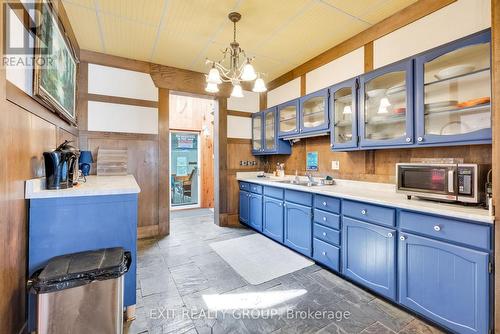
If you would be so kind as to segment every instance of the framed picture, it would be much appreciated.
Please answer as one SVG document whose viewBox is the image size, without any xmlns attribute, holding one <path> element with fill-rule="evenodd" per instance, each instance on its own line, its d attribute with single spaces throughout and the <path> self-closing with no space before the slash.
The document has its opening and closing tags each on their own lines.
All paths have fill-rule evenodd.
<svg viewBox="0 0 500 334">
<path fill-rule="evenodd" d="M 76 81 L 77 61 L 72 48 L 62 29 L 58 18 L 49 1 L 44 0 L 39 3 L 36 13 L 36 24 L 37 28 L 35 42 L 35 59 L 40 60 L 35 62 L 34 79 L 34 94 L 43 100 L 47 106 L 55 111 L 72 124 L 76 124 Z"/>
<path fill-rule="evenodd" d="M 306 170 L 309 171 L 318 171 L 318 165 L 319 167 L 318 160 L 318 152 L 316 151 L 314 152 L 307 152 L 306 159 Z"/>
</svg>

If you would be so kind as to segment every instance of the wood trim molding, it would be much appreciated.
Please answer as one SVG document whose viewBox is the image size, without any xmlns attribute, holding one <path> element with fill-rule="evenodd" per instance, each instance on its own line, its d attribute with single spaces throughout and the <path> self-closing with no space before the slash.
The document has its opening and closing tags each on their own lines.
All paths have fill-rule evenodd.
<svg viewBox="0 0 500 334">
<path fill-rule="evenodd" d="M 81 130 L 80 133 L 80 137 L 85 137 L 89 139 L 107 139 L 130 140 L 136 140 L 157 141 L 158 139 L 158 135 L 154 134 L 129 133 L 111 132 L 93 131 Z"/>
<path fill-rule="evenodd" d="M 493 198 L 495 212 L 496 224 L 500 224 L 500 0 L 491 0 L 491 26 L 492 36 L 491 43 L 492 59 L 491 63 L 492 67 L 492 113 L 493 117 L 492 122 L 492 133 L 493 137 L 492 144 Z M 500 328 L 500 280 L 497 274 L 494 284 L 494 327 L 497 333 Z M 500 228 L 494 228 L 494 241 L 496 245 L 500 245 Z M 495 268 L 494 272 L 500 273 L 500 260 L 495 261 Z M 500 246 L 495 247 L 495 258 L 500 259 Z"/>
<path fill-rule="evenodd" d="M 118 68 L 128 70 L 146 73 L 150 73 L 151 63 L 117 56 L 86 50 L 80 50 L 80 61 L 100 65 Z"/>
<path fill-rule="evenodd" d="M 306 94 L 306 75 L 304 74 L 300 76 L 300 94 L 301 96 L 305 96 Z"/>
<path fill-rule="evenodd" d="M 151 225 L 147 226 L 139 226 L 137 229 L 137 238 L 139 239 L 150 238 L 158 236 L 159 230 L 159 226 L 157 225 Z"/>
<path fill-rule="evenodd" d="M 6 99 L 12 103 L 29 112 L 55 125 L 76 136 L 78 136 L 78 130 L 75 126 L 70 125 L 63 120 L 56 114 L 46 108 L 35 99 L 10 82 L 6 80 Z"/>
<path fill-rule="evenodd" d="M 364 72 L 368 72 L 373 70 L 374 68 L 374 56 L 373 41 L 370 42 L 364 45 Z"/>
<path fill-rule="evenodd" d="M 230 144 L 251 144 L 251 139 L 241 138 L 227 138 L 227 143 Z"/>
<path fill-rule="evenodd" d="M 313 70 L 334 60 L 387 34 L 407 25 L 444 7 L 456 1 L 457 0 L 420 0 L 415 3 L 405 8 L 354 36 L 311 59 L 279 77 L 271 81 L 268 85 L 268 89 L 271 90 L 284 84 Z"/>
<path fill-rule="evenodd" d="M 159 165 L 158 176 L 159 180 L 158 207 L 159 212 L 158 216 L 159 220 L 158 224 L 159 224 L 158 234 L 162 236 L 170 234 L 170 178 L 169 153 L 170 149 L 169 120 L 169 98 L 170 90 L 161 88 L 159 89 L 158 128 L 158 152 L 159 156 L 158 167 Z"/>
<path fill-rule="evenodd" d="M 77 74 L 77 95 L 76 108 L 77 120 L 78 126 L 80 130 L 88 130 L 88 105 L 87 101 L 88 83 L 88 63 L 82 61 L 79 65 L 79 70 Z"/>
<path fill-rule="evenodd" d="M 263 110 L 267 108 L 267 92 L 262 92 L 264 93 L 260 93 L 259 98 L 259 102 L 260 110 Z"/>
<path fill-rule="evenodd" d="M 109 103 L 121 104 L 153 108 L 158 108 L 158 102 L 154 101 L 138 99 L 121 97 L 96 94 L 87 94 L 86 97 L 88 101 L 93 101 Z"/>
<path fill-rule="evenodd" d="M 227 110 L 227 115 L 230 116 L 245 117 L 250 118 L 252 117 L 252 113 L 250 112 L 239 111 L 231 110 Z"/>
</svg>

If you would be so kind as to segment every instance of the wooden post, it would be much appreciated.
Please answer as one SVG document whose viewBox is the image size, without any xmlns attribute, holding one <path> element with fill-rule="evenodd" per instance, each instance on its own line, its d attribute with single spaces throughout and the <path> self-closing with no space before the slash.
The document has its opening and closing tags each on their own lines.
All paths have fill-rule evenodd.
<svg viewBox="0 0 500 334">
<path fill-rule="evenodd" d="M 159 191 L 158 195 L 159 217 L 159 235 L 168 235 L 170 228 L 170 221 L 169 217 L 170 205 L 170 179 L 169 172 L 170 168 L 169 163 L 169 152 L 170 148 L 169 129 L 169 89 L 159 88 L 158 127 L 158 142 L 159 168 L 158 175 Z"/>
</svg>

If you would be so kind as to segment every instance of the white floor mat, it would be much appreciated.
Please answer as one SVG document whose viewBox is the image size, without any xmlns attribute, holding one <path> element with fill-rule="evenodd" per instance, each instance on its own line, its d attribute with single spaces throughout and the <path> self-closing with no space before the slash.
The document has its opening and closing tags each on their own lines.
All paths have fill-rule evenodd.
<svg viewBox="0 0 500 334">
<path fill-rule="evenodd" d="M 219 255 L 240 275 L 249 283 L 255 285 L 260 284 L 278 277 L 285 275 L 314 264 L 315 263 L 281 245 L 259 234 L 253 234 L 248 236 L 212 243 L 210 245 L 215 251 Z"/>
</svg>

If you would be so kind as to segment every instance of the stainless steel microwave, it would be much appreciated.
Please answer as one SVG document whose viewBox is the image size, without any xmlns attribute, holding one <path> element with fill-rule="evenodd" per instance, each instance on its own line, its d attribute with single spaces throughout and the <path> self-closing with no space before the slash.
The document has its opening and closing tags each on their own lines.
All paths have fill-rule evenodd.
<svg viewBox="0 0 500 334">
<path fill-rule="evenodd" d="M 396 168 L 397 192 L 406 194 L 409 200 L 413 196 L 441 201 L 471 203 L 479 204 L 485 201 L 484 193 L 487 173 L 491 166 L 489 165 L 473 164 L 419 163 L 397 163 Z"/>
</svg>

